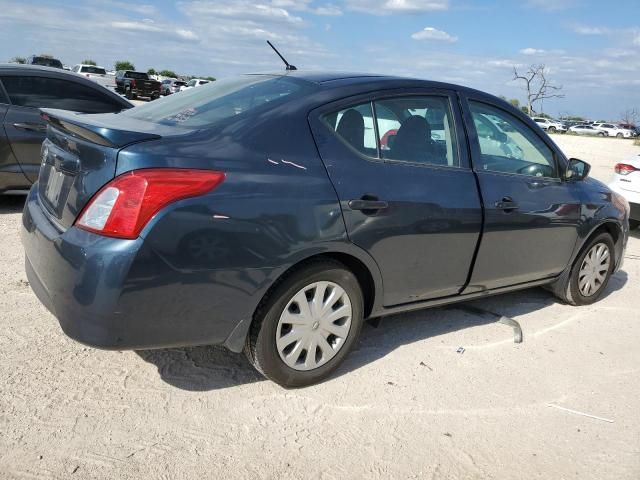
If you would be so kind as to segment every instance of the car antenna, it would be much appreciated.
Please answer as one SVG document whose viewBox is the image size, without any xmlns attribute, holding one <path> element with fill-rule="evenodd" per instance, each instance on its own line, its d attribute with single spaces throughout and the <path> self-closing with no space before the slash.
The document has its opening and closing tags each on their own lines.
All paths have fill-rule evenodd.
<svg viewBox="0 0 640 480">
<path fill-rule="evenodd" d="M 269 45 L 286 65 L 286 70 L 289 71 L 293 71 L 298 69 L 293 65 L 288 63 L 287 61 L 280 53 L 272 43 L 268 40 L 266 41 Z"/>
</svg>

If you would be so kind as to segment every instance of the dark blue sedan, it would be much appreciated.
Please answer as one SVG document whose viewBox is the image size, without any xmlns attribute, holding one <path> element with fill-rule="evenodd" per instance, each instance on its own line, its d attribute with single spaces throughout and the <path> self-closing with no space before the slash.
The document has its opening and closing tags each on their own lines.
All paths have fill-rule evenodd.
<svg viewBox="0 0 640 480">
<path fill-rule="evenodd" d="M 544 285 L 563 301 L 577 306 L 592 303 L 601 296 L 612 273 L 620 267 L 628 235 L 629 204 L 598 181 L 588 178 L 589 166 L 580 160 L 566 158 L 552 140 L 525 115 L 491 95 L 455 85 L 384 76 L 290 72 L 286 74 L 250 75 L 220 81 L 117 114 L 84 115 L 45 109 L 48 133 L 42 148 L 40 174 L 24 208 L 22 235 L 28 278 L 37 296 L 52 311 L 68 336 L 91 346 L 113 349 L 135 349 L 214 344 L 245 352 L 253 365 L 267 377 L 287 387 L 306 386 L 326 378 L 343 360 L 355 343 L 364 319 Z"/>
</svg>

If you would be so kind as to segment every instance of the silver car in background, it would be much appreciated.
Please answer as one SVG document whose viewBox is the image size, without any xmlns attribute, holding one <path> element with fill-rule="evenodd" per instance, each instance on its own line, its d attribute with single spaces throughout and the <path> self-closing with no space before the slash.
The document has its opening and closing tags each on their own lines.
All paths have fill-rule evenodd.
<svg viewBox="0 0 640 480">
<path fill-rule="evenodd" d="M 568 132 L 573 133 L 578 135 L 597 136 L 605 137 L 605 133 L 602 131 L 590 125 L 582 124 L 580 125 L 575 125 L 569 128 Z"/>
</svg>

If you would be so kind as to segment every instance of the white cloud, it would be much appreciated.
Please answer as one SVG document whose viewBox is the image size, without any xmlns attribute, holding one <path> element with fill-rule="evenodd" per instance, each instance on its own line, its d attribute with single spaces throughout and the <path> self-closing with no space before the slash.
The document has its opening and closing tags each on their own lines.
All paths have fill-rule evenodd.
<svg viewBox="0 0 640 480">
<path fill-rule="evenodd" d="M 525 48 L 520 50 L 520 53 L 524 55 L 531 56 L 544 54 L 546 51 L 542 49 L 530 48 Z"/>
<path fill-rule="evenodd" d="M 375 15 L 381 15 L 393 13 L 413 13 L 422 12 L 441 11 L 448 10 L 449 6 L 449 0 L 384 0 L 381 2 L 374 0 L 346 0 L 346 4 L 349 9 Z"/>
<path fill-rule="evenodd" d="M 432 27 L 425 27 L 424 29 L 411 35 L 411 37 L 415 40 L 438 41 L 442 42 L 453 43 L 457 42 L 458 37 L 450 35 L 450 34 L 444 31 L 439 30 Z"/>
<path fill-rule="evenodd" d="M 568 9 L 576 6 L 577 2 L 576 0 L 555 0 L 551 1 L 547 0 L 527 0 L 526 5 L 527 7 L 541 10 L 546 11 L 556 11 Z"/>
<path fill-rule="evenodd" d="M 116 29 L 136 31 L 157 32 L 161 32 L 163 29 L 149 22 L 141 21 L 143 22 L 131 21 L 115 21 L 111 22 L 111 26 Z"/>
<path fill-rule="evenodd" d="M 328 4 L 317 7 L 311 11 L 316 15 L 329 16 L 340 16 L 343 14 L 342 10 L 338 7 L 332 4 Z"/>
<path fill-rule="evenodd" d="M 603 27 L 591 26 L 581 25 L 577 25 L 573 27 L 574 32 L 581 35 L 604 35 L 610 33 L 610 29 Z"/>
</svg>

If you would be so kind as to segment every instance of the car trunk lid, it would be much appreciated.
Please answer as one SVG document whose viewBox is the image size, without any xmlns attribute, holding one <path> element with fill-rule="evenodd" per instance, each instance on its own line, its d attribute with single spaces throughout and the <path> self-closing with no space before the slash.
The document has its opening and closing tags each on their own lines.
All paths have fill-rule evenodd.
<svg viewBox="0 0 640 480">
<path fill-rule="evenodd" d="M 70 227 L 86 204 L 101 187 L 115 177 L 118 153 L 123 147 L 136 143 L 160 139 L 168 128 L 146 122 L 132 121 L 124 117 L 113 114 L 95 115 L 86 115 L 51 109 L 42 109 L 42 117 L 48 121 L 47 137 L 41 149 L 41 165 L 38 184 L 38 192 L 40 200 L 52 221 L 62 230 Z"/>
</svg>

